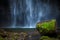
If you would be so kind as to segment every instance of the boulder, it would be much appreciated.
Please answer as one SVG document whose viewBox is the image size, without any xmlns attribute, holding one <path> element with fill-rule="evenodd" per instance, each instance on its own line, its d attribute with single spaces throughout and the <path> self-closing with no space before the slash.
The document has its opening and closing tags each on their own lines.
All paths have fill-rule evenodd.
<svg viewBox="0 0 60 40">
<path fill-rule="evenodd" d="M 50 20 L 37 23 L 36 28 L 41 35 L 47 35 L 48 36 L 49 35 L 50 36 L 54 34 L 55 36 L 56 34 L 56 20 L 54 19 Z"/>
</svg>

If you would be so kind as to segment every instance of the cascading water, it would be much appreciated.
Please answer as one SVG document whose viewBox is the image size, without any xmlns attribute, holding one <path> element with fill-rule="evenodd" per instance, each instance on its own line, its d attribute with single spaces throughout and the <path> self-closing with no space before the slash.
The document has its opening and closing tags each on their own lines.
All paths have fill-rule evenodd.
<svg viewBox="0 0 60 40">
<path fill-rule="evenodd" d="M 17 18 L 16 14 L 17 16 L 16 11 L 16 0 L 12 1 L 13 0 L 9 1 L 11 2 L 10 4 L 11 16 L 12 21 L 11 19 L 12 24 L 11 27 L 14 28 L 16 27 L 16 16 Z"/>
<path fill-rule="evenodd" d="M 10 1 L 10 8 L 11 8 L 11 18 L 13 19 L 11 21 L 12 21 L 12 25 L 11 26 L 12 28 L 17 28 L 18 27 L 18 28 L 35 28 L 37 22 L 37 23 L 43 20 L 46 20 L 47 19 L 48 20 L 48 17 L 49 15 L 48 15 L 50 13 L 50 6 L 48 5 L 48 3 L 42 3 L 42 2 L 39 2 L 39 0 L 35 0 L 36 3 L 35 4 L 33 0 L 12 0 Z M 20 25 L 17 25 L 18 24 L 18 20 L 19 20 Z M 21 24 L 25 26 L 22 27 Z M 48 1 L 47 2 L 48 2 Z M 25 6 L 24 6 L 25 5 Z M 25 7 L 26 7 L 26 8 Z M 25 12 L 24 12 L 25 11 Z M 24 12 L 24 13 L 23 12 Z M 46 16 L 47 15 L 47 16 Z M 18 18 L 17 17 L 18 17 Z M 22 23 L 23 22 L 23 23 Z M 25 25 L 24 24 L 25 24 Z M 16 25 L 17 25 L 17 26 Z"/>
<path fill-rule="evenodd" d="M 27 21 L 29 25 L 29 29 L 30 27 L 31 29 L 32 25 L 33 20 L 32 22 L 33 14 L 32 16 L 33 11 L 32 13 L 33 10 L 32 5 L 32 0 L 26 0 L 26 4 L 27 6 L 26 11 L 29 11 L 29 15 L 27 15 Z"/>
</svg>

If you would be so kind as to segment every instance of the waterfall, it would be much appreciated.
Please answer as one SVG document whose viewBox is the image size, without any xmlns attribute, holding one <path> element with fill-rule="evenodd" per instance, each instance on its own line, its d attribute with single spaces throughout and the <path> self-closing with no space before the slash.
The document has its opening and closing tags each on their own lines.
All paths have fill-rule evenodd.
<svg viewBox="0 0 60 40">
<path fill-rule="evenodd" d="M 15 28 L 16 28 L 16 19 L 17 15 L 16 14 L 16 0 L 12 0 L 14 1 L 10 0 L 10 6 L 11 14 L 11 18 L 12 20 L 11 21 L 12 23 L 10 27 Z"/>
<path fill-rule="evenodd" d="M 27 26 L 24 27 L 24 28 L 35 28 L 37 23 L 41 21 L 41 19 L 43 17 L 44 14 L 43 14 L 43 10 L 41 9 L 42 7 L 40 7 L 42 5 L 37 3 L 36 7 L 34 7 L 34 5 L 33 5 L 33 0 L 26 0 L 26 5 L 27 5 L 26 11 L 27 11 L 26 16 L 27 16 Z M 39 6 L 40 5 L 40 6 Z"/>
<path fill-rule="evenodd" d="M 26 25 L 30 27 L 28 28 L 32 28 L 32 24 L 33 20 L 32 22 L 33 14 L 33 9 L 32 4 L 32 0 L 26 0 L 26 4 L 27 6 L 26 11 L 28 11 L 30 12 L 26 14 L 28 14 L 27 17 L 27 22 L 28 24 Z"/>
<path fill-rule="evenodd" d="M 36 3 L 35 4 L 33 0 L 12 0 L 10 1 L 10 10 L 11 10 L 11 21 L 12 23 L 11 26 L 12 28 L 17 28 L 18 27 L 18 28 L 35 28 L 36 27 L 36 25 L 38 22 L 41 22 L 42 20 L 48 19 L 48 16 L 50 16 L 48 15 L 50 13 L 50 8 L 49 5 L 47 5 L 48 3 L 47 4 L 46 3 L 44 4 L 45 3 L 39 2 L 38 0 L 36 0 Z M 18 24 L 18 22 L 20 23 L 20 25 L 17 25 Z M 21 24 L 25 26 L 22 27 Z M 18 1 L 20 1 L 20 3 Z M 24 25 L 25 22 L 25 25 Z M 25 1 L 23 2 L 23 1 Z M 24 11 L 26 11 L 24 12 Z M 25 2 L 25 3 L 24 3 Z M 25 6 L 24 5 L 25 5 Z M 26 8 L 25 7 L 26 7 Z M 49 10 L 48 10 L 49 9 Z M 18 18 L 17 18 L 18 17 Z M 19 20 L 19 21 L 18 20 Z M 17 21 L 18 21 L 18 22 Z M 23 23 L 22 22 L 23 22 Z M 17 26 L 16 25 L 17 25 Z"/>
</svg>

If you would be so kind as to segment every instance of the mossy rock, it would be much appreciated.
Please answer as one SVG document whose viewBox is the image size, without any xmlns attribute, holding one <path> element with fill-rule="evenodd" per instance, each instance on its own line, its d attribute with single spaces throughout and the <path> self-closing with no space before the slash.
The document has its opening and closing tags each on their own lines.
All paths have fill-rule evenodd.
<svg viewBox="0 0 60 40">
<path fill-rule="evenodd" d="M 51 20 L 42 22 L 38 23 L 37 23 L 36 27 L 40 34 L 44 34 L 56 32 L 56 20 L 54 19 Z"/>
<path fill-rule="evenodd" d="M 56 37 L 60 39 L 60 35 L 59 35 Z"/>
<path fill-rule="evenodd" d="M 47 36 L 43 36 L 39 39 L 42 40 L 60 40 L 56 38 L 52 38 Z"/>
<path fill-rule="evenodd" d="M 4 40 L 4 38 L 0 36 L 0 40 Z"/>
<path fill-rule="evenodd" d="M 39 39 L 42 40 L 51 40 L 50 37 L 46 36 L 43 36 Z"/>
</svg>

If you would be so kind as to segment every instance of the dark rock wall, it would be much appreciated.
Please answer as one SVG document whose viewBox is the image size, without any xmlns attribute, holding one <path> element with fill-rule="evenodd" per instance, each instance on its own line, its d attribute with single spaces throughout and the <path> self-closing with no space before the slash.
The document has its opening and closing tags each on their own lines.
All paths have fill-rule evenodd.
<svg viewBox="0 0 60 40">
<path fill-rule="evenodd" d="M 11 16 L 10 18 L 11 14 L 10 16 L 9 4 L 9 1 L 7 0 L 0 0 L 0 27 L 7 25 L 8 25 L 8 23 L 10 22 Z"/>
</svg>

